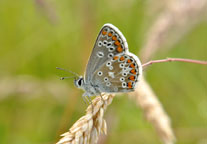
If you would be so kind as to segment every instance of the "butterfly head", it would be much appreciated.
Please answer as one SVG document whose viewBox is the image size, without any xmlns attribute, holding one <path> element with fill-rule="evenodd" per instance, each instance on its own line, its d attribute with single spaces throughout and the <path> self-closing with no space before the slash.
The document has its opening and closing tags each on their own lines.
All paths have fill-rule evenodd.
<svg viewBox="0 0 207 144">
<path fill-rule="evenodd" d="M 84 80 L 82 76 L 78 77 L 78 78 L 74 80 L 74 83 L 77 88 L 83 88 L 84 82 Z"/>
</svg>

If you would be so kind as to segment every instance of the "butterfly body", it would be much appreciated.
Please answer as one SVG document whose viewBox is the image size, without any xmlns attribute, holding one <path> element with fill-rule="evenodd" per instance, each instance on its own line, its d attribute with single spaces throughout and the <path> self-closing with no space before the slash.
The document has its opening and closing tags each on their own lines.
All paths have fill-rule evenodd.
<svg viewBox="0 0 207 144">
<path fill-rule="evenodd" d="M 99 95 L 101 93 L 98 88 L 98 86 L 93 84 L 94 83 L 86 83 L 82 77 L 83 76 L 80 77 L 76 80 L 75 80 L 74 84 L 75 82 L 76 87 L 77 87 L 84 90 L 86 92 L 82 95 L 84 96 L 88 96 L 91 97 L 89 96 Z"/>
<path fill-rule="evenodd" d="M 122 33 L 116 27 L 111 24 L 105 24 L 102 28 L 98 36 L 96 41 L 91 55 L 88 62 L 86 70 L 85 76 L 75 80 L 75 84 L 78 88 L 82 88 L 85 92 L 82 96 L 87 96 L 89 97 L 95 95 L 99 95 L 103 92 L 107 93 L 111 93 L 130 92 L 134 90 L 138 81 L 141 76 L 142 72 L 142 66 L 140 61 L 137 56 L 133 54 L 128 51 L 128 45 L 126 40 Z"/>
</svg>

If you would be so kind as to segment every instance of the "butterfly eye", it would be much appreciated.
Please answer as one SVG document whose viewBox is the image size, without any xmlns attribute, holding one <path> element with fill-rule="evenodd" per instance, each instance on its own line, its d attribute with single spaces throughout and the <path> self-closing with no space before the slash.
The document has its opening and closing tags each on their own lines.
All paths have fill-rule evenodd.
<svg viewBox="0 0 207 144">
<path fill-rule="evenodd" d="M 79 79 L 78 81 L 78 85 L 81 86 L 82 86 L 83 82 L 83 79 Z"/>
<path fill-rule="evenodd" d="M 82 87 L 82 86 L 84 82 L 83 78 L 80 78 L 74 81 L 76 86 L 79 88 Z"/>
<path fill-rule="evenodd" d="M 100 70 L 97 74 L 99 75 L 97 76 L 102 76 L 103 74 L 102 70 L 101 72 Z"/>
</svg>

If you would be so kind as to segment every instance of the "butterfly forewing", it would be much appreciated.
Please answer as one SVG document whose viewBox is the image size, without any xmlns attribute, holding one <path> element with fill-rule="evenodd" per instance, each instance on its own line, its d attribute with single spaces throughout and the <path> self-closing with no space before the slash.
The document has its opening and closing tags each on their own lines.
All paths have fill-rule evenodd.
<svg viewBox="0 0 207 144">
<path fill-rule="evenodd" d="M 105 62 L 106 64 L 106 61 L 112 58 L 116 55 L 120 55 L 126 53 L 128 53 L 128 46 L 125 38 L 119 30 L 114 26 L 110 24 L 105 24 L 102 28 L 98 36 L 96 41 L 91 55 L 86 69 L 85 80 L 86 83 L 90 83 L 98 68 L 99 70 Z"/>
<path fill-rule="evenodd" d="M 134 55 L 130 53 L 126 54 L 116 55 L 112 58 L 107 60 L 100 68 L 95 71 L 95 75 L 93 77 L 92 82 L 97 86 L 98 86 L 101 92 L 117 93 L 118 92 L 127 92 L 134 91 L 135 87 L 137 82 L 140 77 L 142 71 L 141 68 L 141 64 L 140 62 L 135 55 Z"/>
</svg>

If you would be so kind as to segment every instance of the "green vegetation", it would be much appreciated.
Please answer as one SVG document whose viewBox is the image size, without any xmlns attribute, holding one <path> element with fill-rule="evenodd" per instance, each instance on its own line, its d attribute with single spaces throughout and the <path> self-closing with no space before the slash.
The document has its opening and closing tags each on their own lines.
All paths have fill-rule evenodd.
<svg viewBox="0 0 207 144">
<path fill-rule="evenodd" d="M 74 87 L 72 79 L 62 81 L 58 80 L 60 76 L 69 76 L 70 74 L 55 69 L 57 66 L 71 70 L 80 74 L 83 74 L 89 56 L 94 44 L 97 34 L 104 23 L 112 23 L 120 29 L 127 39 L 130 51 L 134 53 L 138 53 L 144 43 L 146 34 L 153 23 L 151 21 L 156 20 L 157 12 L 152 19 L 146 12 L 148 10 L 145 2 L 141 1 L 94 1 L 76 1 L 64 0 L 60 1 L 48 0 L 35 0 L 31 1 L 25 0 L 16 1 L 10 0 L 0 0 L 0 144 L 43 144 L 54 143 L 58 141 L 60 137 L 59 135 L 67 131 L 73 123 L 85 113 L 86 106 L 81 97 L 82 91 Z M 178 144 L 192 144 L 196 143 L 201 144 L 207 143 L 207 67 L 202 65 L 175 62 L 171 63 L 154 64 L 145 71 L 146 77 L 171 119 L 173 128 L 177 138 Z M 126 94 L 122 96 L 117 96 L 107 110 L 105 117 L 108 124 L 108 134 L 105 140 L 106 144 L 123 144 L 127 143 L 150 144 L 157 144 L 161 143 L 151 124 L 144 119 L 141 111 L 132 100 L 131 101 Z M 169 57 L 177 57 L 207 60 L 207 24 L 203 22 L 192 29 L 183 37 L 169 50 L 157 52 L 152 59 L 157 59 Z"/>
</svg>

